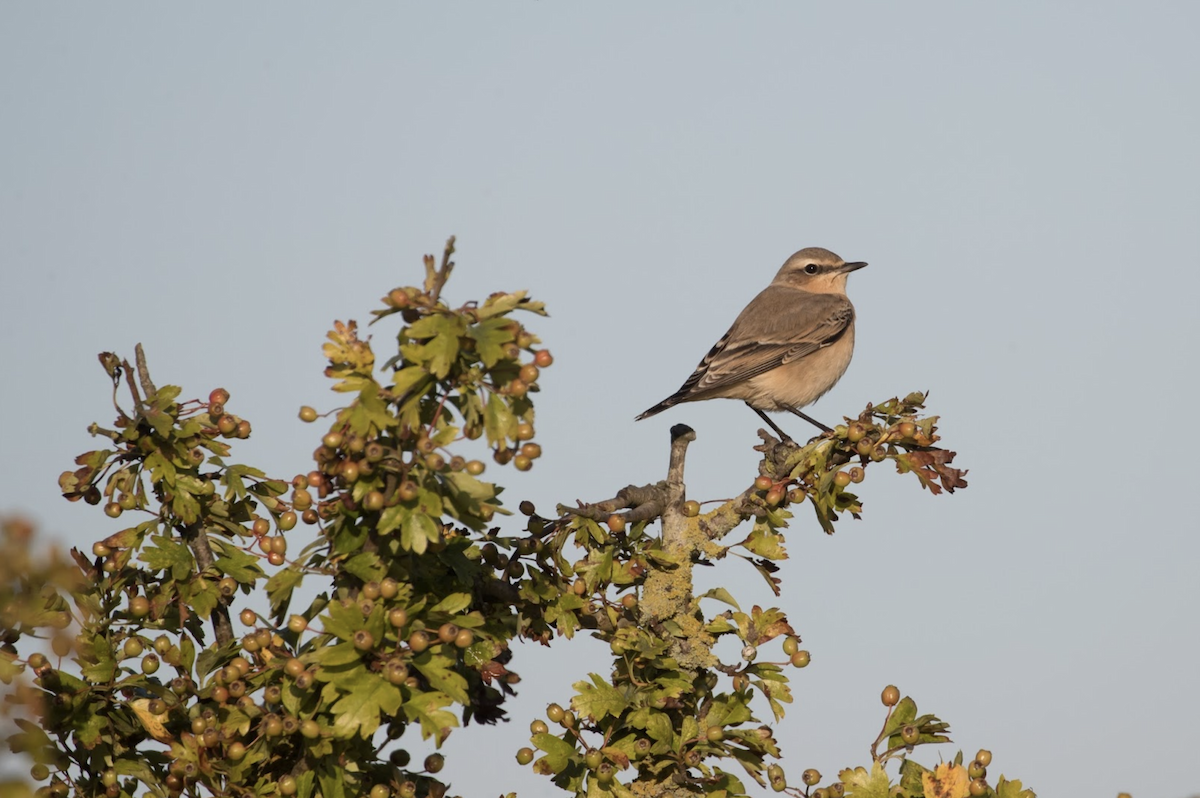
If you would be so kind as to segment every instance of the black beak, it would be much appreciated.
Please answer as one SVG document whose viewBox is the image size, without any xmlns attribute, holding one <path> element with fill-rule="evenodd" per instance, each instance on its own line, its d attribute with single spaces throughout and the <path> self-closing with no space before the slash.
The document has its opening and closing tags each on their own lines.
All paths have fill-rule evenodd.
<svg viewBox="0 0 1200 798">
<path fill-rule="evenodd" d="M 867 262 L 851 262 L 849 263 L 844 263 L 839 270 L 844 273 L 849 273 L 867 266 Z"/>
</svg>

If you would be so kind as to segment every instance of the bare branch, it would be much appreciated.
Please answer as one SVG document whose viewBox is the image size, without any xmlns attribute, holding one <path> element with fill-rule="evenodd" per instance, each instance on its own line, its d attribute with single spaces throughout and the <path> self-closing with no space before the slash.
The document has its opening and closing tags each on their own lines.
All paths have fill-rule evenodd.
<svg viewBox="0 0 1200 798">
<path fill-rule="evenodd" d="M 455 264 L 450 259 L 455 251 L 455 236 L 451 236 L 446 243 L 440 268 L 430 278 L 430 284 L 426 289 L 435 305 L 440 297 L 440 293 L 451 273 Z"/>
<path fill-rule="evenodd" d="M 668 487 L 666 482 L 660 482 L 653 485 L 638 486 L 630 485 L 618 491 L 616 497 L 598 502 L 585 504 L 580 502 L 574 508 L 559 504 L 557 510 L 560 514 L 587 518 L 597 521 L 604 521 L 619 510 L 628 509 L 628 513 L 620 513 L 628 523 L 656 519 L 662 512 L 667 499 Z"/>
<path fill-rule="evenodd" d="M 202 572 L 215 567 L 215 559 L 206 533 L 200 523 L 193 523 L 179 529 L 184 540 L 191 549 L 198 565 L 198 570 Z M 229 613 L 227 607 L 224 603 L 218 603 L 212 614 L 212 621 L 218 646 L 222 646 L 233 641 L 234 637 Z"/>
<path fill-rule="evenodd" d="M 686 453 L 689 444 L 697 438 L 694 430 L 686 425 L 681 424 L 671 427 L 671 446 L 663 516 L 663 540 L 664 548 L 669 551 L 681 550 L 687 546 L 686 537 L 687 518 L 684 516 L 682 507 L 685 500 L 686 488 L 683 478 Z"/>
<path fill-rule="evenodd" d="M 156 394 L 157 390 L 150 378 L 147 364 L 142 345 L 140 342 L 135 345 L 135 358 L 137 366 L 137 371 L 143 394 L 149 402 Z"/>
</svg>

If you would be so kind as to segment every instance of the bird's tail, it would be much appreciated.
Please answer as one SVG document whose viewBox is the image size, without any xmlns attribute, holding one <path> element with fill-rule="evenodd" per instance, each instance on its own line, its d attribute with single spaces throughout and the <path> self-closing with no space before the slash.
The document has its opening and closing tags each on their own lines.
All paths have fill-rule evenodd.
<svg viewBox="0 0 1200 798">
<path fill-rule="evenodd" d="M 681 402 L 677 393 L 662 401 L 635 417 L 635 421 L 642 420 L 655 415 Z"/>
</svg>

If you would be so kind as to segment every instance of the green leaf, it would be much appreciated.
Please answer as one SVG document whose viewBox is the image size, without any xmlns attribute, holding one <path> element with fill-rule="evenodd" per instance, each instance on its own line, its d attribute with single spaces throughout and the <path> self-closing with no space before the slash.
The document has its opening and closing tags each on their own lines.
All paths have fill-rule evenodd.
<svg viewBox="0 0 1200 798">
<path fill-rule="evenodd" d="M 342 739 L 357 735 L 367 740 L 379 726 L 381 712 L 389 716 L 394 715 L 402 705 L 402 695 L 400 687 L 391 684 L 379 676 L 360 668 L 355 670 L 356 676 L 348 694 L 335 703 L 331 710 L 335 718 L 333 728 L 334 734 Z"/>
<path fill-rule="evenodd" d="M 470 606 L 472 599 L 471 593 L 452 593 L 446 596 L 437 604 L 429 609 L 428 612 L 442 612 L 452 614 L 458 613 Z"/>
<path fill-rule="evenodd" d="M 377 527 L 378 534 L 385 535 L 401 528 L 404 522 L 408 517 L 412 510 L 402 504 L 398 504 L 392 507 L 385 508 L 381 514 Z"/>
<path fill-rule="evenodd" d="M 108 709 L 105 704 L 98 702 L 88 702 L 84 709 L 73 715 L 73 735 L 84 748 L 94 748 L 101 740 L 103 734 L 109 730 L 110 724 L 107 715 Z"/>
<path fill-rule="evenodd" d="M 345 772 L 335 769 L 322 768 L 316 775 L 321 787 L 321 798 L 345 798 L 346 778 Z M 306 798 L 304 795 L 299 798 Z"/>
<path fill-rule="evenodd" d="M 154 407 L 160 410 L 167 410 L 182 391 L 181 386 L 169 385 L 165 385 L 158 388 L 153 397 L 147 397 L 151 402 Z"/>
<path fill-rule="evenodd" d="M 784 539 L 783 535 L 779 532 L 770 528 L 766 523 L 760 521 L 756 523 L 751 533 L 739 544 L 752 553 L 770 560 L 778 560 L 787 559 L 787 554 L 782 544 Z"/>
<path fill-rule="evenodd" d="M 138 558 L 153 570 L 161 570 L 170 571 L 173 579 L 180 580 L 186 579 L 193 569 L 194 565 L 194 558 L 187 546 L 165 535 L 155 535 L 151 537 L 152 544 L 143 549 Z"/>
<path fill-rule="evenodd" d="M 919 796 L 923 795 L 923 774 L 927 772 L 927 769 L 915 761 L 906 757 L 901 761 L 899 785 L 906 795 Z"/>
<path fill-rule="evenodd" d="M 7 684 L 11 684 L 14 678 L 20 674 L 24 670 L 23 666 L 17 664 L 15 660 L 16 654 L 5 651 L 0 651 L 0 682 Z"/>
<path fill-rule="evenodd" d="M 313 661 L 324 668 L 329 669 L 358 664 L 362 662 L 362 655 L 350 641 L 343 641 L 336 644 L 322 647 L 313 656 Z M 329 681 L 336 684 L 340 687 L 344 685 L 341 674 L 320 672 L 319 677 L 323 680 Z"/>
<path fill-rule="evenodd" d="M 700 596 L 699 599 L 708 598 L 712 598 L 723 602 L 732 606 L 740 611 L 740 607 L 728 590 L 721 587 L 711 589 Z"/>
<path fill-rule="evenodd" d="M 160 451 L 156 450 L 147 455 L 143 466 L 151 470 L 151 481 L 157 484 L 164 484 L 170 487 L 174 487 L 176 472 L 175 466 L 167 459 L 163 457 Z"/>
<path fill-rule="evenodd" d="M 343 565 L 344 570 L 366 582 L 380 579 L 385 575 L 386 571 L 377 554 L 371 552 L 363 551 L 347 560 Z"/>
<path fill-rule="evenodd" d="M 181 520 L 184 524 L 193 524 L 199 519 L 200 507 L 199 503 L 192 494 L 184 491 L 177 491 L 171 504 L 171 509 L 175 516 Z"/>
<path fill-rule="evenodd" d="M 429 370 L 439 379 L 444 379 L 448 374 L 457 357 L 459 349 L 459 341 L 456 335 L 443 334 L 436 337 L 425 345 L 425 354 L 429 358 L 428 363 Z"/>
<path fill-rule="evenodd" d="M 30 752 L 37 752 L 45 748 L 51 748 L 55 747 L 47 734 L 37 725 L 30 721 L 19 718 L 14 718 L 13 722 L 23 731 L 12 734 L 7 738 L 9 746 L 13 753 Z"/>
<path fill-rule="evenodd" d="M 172 430 L 175 424 L 175 419 L 170 415 L 157 408 L 151 408 L 143 416 L 147 422 L 151 425 L 159 436 L 165 438 L 169 437 Z"/>
<path fill-rule="evenodd" d="M 296 777 L 297 790 L 296 794 L 297 798 L 312 798 L 314 783 L 316 776 L 316 771 L 309 770 L 302 773 Z M 274 794 L 276 790 L 272 789 L 270 794 Z M 330 788 L 336 790 L 336 785 Z M 270 787 L 274 788 L 273 782 Z"/>
<path fill-rule="evenodd" d="M 571 699 L 572 708 L 582 716 L 588 717 L 597 722 L 608 716 L 618 716 L 629 706 L 629 702 L 622 693 L 597 674 L 589 674 L 592 684 L 585 681 L 576 682 L 573 686 L 578 694 Z"/>
<path fill-rule="evenodd" d="M 361 436 L 373 436 L 392 427 L 394 423 L 394 418 L 382 396 L 378 384 L 373 381 L 359 393 L 359 397 L 349 418 L 349 425 L 352 432 Z"/>
<path fill-rule="evenodd" d="M 207 579 L 198 577 L 186 582 L 181 582 L 179 586 L 180 597 L 201 619 L 208 619 L 218 604 L 220 595 L 217 585 Z"/>
<path fill-rule="evenodd" d="M 434 736 L 440 742 L 451 729 L 458 726 L 458 720 L 454 714 L 441 708 L 452 704 L 452 699 L 443 693 L 432 691 L 419 693 L 403 705 L 404 716 L 410 721 L 418 721 L 421 726 L 423 740 Z"/>
<path fill-rule="evenodd" d="M 705 719 L 707 725 L 732 726 L 747 722 L 753 718 L 750 708 L 740 694 L 722 695 L 714 698 Z"/>
<path fill-rule="evenodd" d="M 266 584 L 266 592 L 270 603 L 272 615 L 278 615 L 284 611 L 289 603 L 294 589 L 302 582 L 304 575 L 299 569 L 287 568 L 272 575 Z"/>
<path fill-rule="evenodd" d="M 79 653 L 80 662 L 84 665 L 81 672 L 84 679 L 93 684 L 103 684 L 113 680 L 117 664 L 113 654 L 109 640 L 101 634 L 94 634 L 83 638 Z"/>
<path fill-rule="evenodd" d="M 917 704 L 909 697 L 905 696 L 894 708 L 884 727 L 884 735 L 899 738 L 901 728 L 917 718 Z M 895 747 L 895 743 L 890 743 L 888 747 Z"/>
<path fill-rule="evenodd" d="M 216 556 L 216 566 L 223 573 L 233 578 L 240 584 L 253 584 L 256 580 L 265 576 L 258 562 L 258 558 L 245 551 L 213 537 L 209 542 Z"/>
<path fill-rule="evenodd" d="M 412 512 L 404 522 L 401 531 L 401 546 L 405 549 L 421 554 L 425 551 L 428 543 L 437 541 L 440 536 L 440 528 L 433 518 L 423 512 Z"/>
<path fill-rule="evenodd" d="M 516 429 L 518 425 L 517 419 L 501 396 L 493 392 L 489 394 L 484 415 L 484 425 L 489 445 L 495 446 L 504 443 L 509 439 L 515 440 Z"/>
<path fill-rule="evenodd" d="M 466 334 L 476 342 L 476 351 L 485 367 L 490 368 L 505 357 L 504 345 L 514 340 L 509 320 L 504 318 L 491 318 L 483 321 L 469 328 Z"/>
<path fill-rule="evenodd" d="M 393 377 L 393 392 L 399 396 L 403 396 L 411 392 L 419 394 L 425 391 L 428 383 L 432 382 L 433 378 L 423 366 L 409 366 L 396 371 Z"/>
<path fill-rule="evenodd" d="M 326 615 L 322 616 L 322 625 L 325 632 L 334 635 L 343 640 L 351 640 L 359 629 L 364 629 L 365 621 L 358 606 L 352 602 L 331 601 L 326 610 Z"/>
<path fill-rule="evenodd" d="M 443 655 L 433 653 L 433 648 L 423 652 L 412 659 L 411 664 L 423 674 L 433 688 L 444 693 L 460 704 L 466 705 L 471 701 L 467 693 L 467 680 L 453 669 L 454 661 Z"/>
<path fill-rule="evenodd" d="M 846 769 L 839 772 L 839 779 L 845 787 L 845 795 L 854 798 L 889 798 L 891 785 L 887 773 L 881 765 L 876 762 L 869 773 L 863 768 Z"/>
<path fill-rule="evenodd" d="M 179 646 L 181 654 L 181 662 L 184 672 L 190 672 L 194 666 L 196 657 L 195 646 L 189 635 L 183 634 L 180 638 Z"/>
<path fill-rule="evenodd" d="M 403 329 L 403 334 L 411 339 L 429 339 L 451 330 L 454 326 L 454 320 L 447 315 L 435 313 L 421 317 Z"/>
<path fill-rule="evenodd" d="M 538 761 L 544 761 L 551 772 L 560 773 L 568 766 L 575 752 L 575 747 L 570 743 L 550 733 L 534 734 L 530 739 L 534 746 L 546 754 Z"/>
<path fill-rule="evenodd" d="M 995 788 L 996 798 L 1037 798 L 1033 790 L 1024 789 L 1021 780 L 1015 780 L 1009 781 L 1001 774 Z"/>
<path fill-rule="evenodd" d="M 670 717 L 661 711 L 650 711 L 646 719 L 646 730 L 650 738 L 658 742 L 666 742 L 673 749 L 674 731 Z"/>
<path fill-rule="evenodd" d="M 451 472 L 445 475 L 446 481 L 458 492 L 472 499 L 479 500 L 489 500 L 495 497 L 496 493 L 494 484 L 479 480 L 463 471 L 464 472 Z"/>
</svg>

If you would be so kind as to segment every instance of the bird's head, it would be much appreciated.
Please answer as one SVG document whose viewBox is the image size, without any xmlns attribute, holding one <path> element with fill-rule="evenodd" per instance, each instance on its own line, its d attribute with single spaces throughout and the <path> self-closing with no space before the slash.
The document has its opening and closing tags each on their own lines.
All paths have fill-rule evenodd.
<svg viewBox="0 0 1200 798">
<path fill-rule="evenodd" d="M 864 262 L 846 262 L 836 254 L 826 249 L 818 247 L 810 247 L 801 250 L 790 256 L 774 278 L 773 284 L 789 286 L 813 293 L 830 293 L 845 294 L 848 273 L 868 265 Z"/>
</svg>

